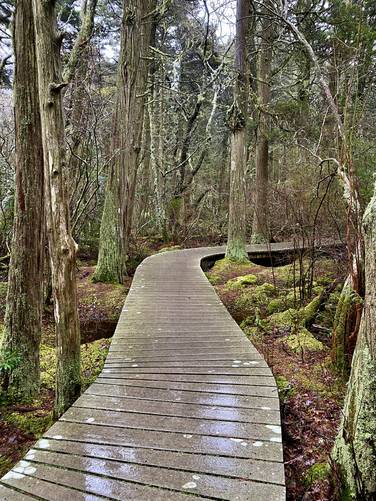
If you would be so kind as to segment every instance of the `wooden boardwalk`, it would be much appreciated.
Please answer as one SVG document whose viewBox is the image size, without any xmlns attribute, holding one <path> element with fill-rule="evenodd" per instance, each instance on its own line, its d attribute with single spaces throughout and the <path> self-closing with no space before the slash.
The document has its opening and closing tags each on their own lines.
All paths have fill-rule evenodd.
<svg viewBox="0 0 376 501">
<path fill-rule="evenodd" d="M 228 313 L 200 268 L 201 258 L 224 252 L 222 247 L 169 252 L 149 257 L 138 268 L 118 324 L 103 371 L 96 381 L 44 435 L 29 452 L 0 482 L 0 500 L 17 501 L 36 499 L 55 500 L 179 500 L 194 499 L 281 501 L 285 499 L 284 474 L 278 393 L 273 375 L 262 357 L 248 340 Z M 254 253 L 267 250 L 260 246 L 253 246 L 250 250 Z M 274 245 L 274 251 L 283 249 L 284 245 Z"/>
</svg>

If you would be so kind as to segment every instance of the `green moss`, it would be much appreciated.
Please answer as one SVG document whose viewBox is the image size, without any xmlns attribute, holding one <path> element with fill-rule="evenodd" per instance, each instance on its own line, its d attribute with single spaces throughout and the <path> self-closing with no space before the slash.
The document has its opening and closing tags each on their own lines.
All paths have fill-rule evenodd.
<svg viewBox="0 0 376 501">
<path fill-rule="evenodd" d="M 332 345 L 333 347 L 332 351 L 334 364 L 339 373 L 346 374 L 348 369 L 345 350 L 347 331 L 347 325 L 348 315 L 352 304 L 353 290 L 346 281 L 339 298 L 333 323 L 333 341 Z"/>
<path fill-rule="evenodd" d="M 169 203 L 169 206 L 172 211 L 179 211 L 181 208 L 183 204 L 183 197 L 175 197 L 171 199 Z"/>
<path fill-rule="evenodd" d="M 250 262 L 236 263 L 232 262 L 234 261 L 224 258 L 223 259 L 216 261 L 213 267 L 206 275 L 212 285 L 216 285 L 222 282 L 225 275 L 230 272 L 232 273 L 236 273 L 240 275 L 248 270 L 250 266 Z"/>
<path fill-rule="evenodd" d="M 2 455 L 0 455 L 0 476 L 2 476 L 9 471 L 12 467 L 14 463 L 12 459 L 12 458 L 7 457 Z"/>
<path fill-rule="evenodd" d="M 313 321 L 321 305 L 322 301 L 322 300 L 321 296 L 316 296 L 309 304 L 304 307 L 304 323 L 307 324 Z"/>
<path fill-rule="evenodd" d="M 295 328 L 301 325 L 304 317 L 304 313 L 302 310 L 298 310 L 293 308 L 290 308 L 284 311 L 276 313 L 268 317 L 267 321 L 271 327 L 280 328 Z"/>
<path fill-rule="evenodd" d="M 101 290 L 98 292 L 96 286 L 87 281 L 85 281 L 78 284 L 79 298 L 79 304 L 90 306 L 90 310 L 94 309 L 103 311 L 107 320 L 118 320 L 118 318 L 126 296 L 126 288 L 120 284 L 115 284 L 107 285 L 105 293 Z"/>
<path fill-rule="evenodd" d="M 298 332 L 290 335 L 282 339 L 293 352 L 298 353 L 305 351 L 309 351 L 313 352 L 317 351 L 321 351 L 325 349 L 324 345 L 319 341 L 306 329 L 301 327 Z"/>
<path fill-rule="evenodd" d="M 295 391 L 290 383 L 284 376 L 278 375 L 275 378 L 281 403 L 283 403 L 290 397 L 294 395 Z"/>
<path fill-rule="evenodd" d="M 252 274 L 247 274 L 249 275 L 240 276 L 233 279 L 230 279 L 226 284 L 226 288 L 230 290 L 239 289 L 240 289 L 249 285 L 252 285 L 257 283 L 257 278 L 256 276 Z"/>
<path fill-rule="evenodd" d="M 52 413 L 50 412 L 39 414 L 35 411 L 29 412 L 13 412 L 5 416 L 6 421 L 14 426 L 15 426 L 25 433 L 33 435 L 38 439 L 52 423 Z"/>
<path fill-rule="evenodd" d="M 81 346 L 81 365 L 82 383 L 84 387 L 89 386 L 97 377 L 101 371 L 105 362 L 110 344 L 110 339 L 102 339 L 94 342 L 85 344 Z"/>
<path fill-rule="evenodd" d="M 160 249 L 159 249 L 157 253 L 163 253 L 171 251 L 179 250 L 183 248 L 179 245 L 175 245 L 173 246 L 167 246 Z"/>
<path fill-rule="evenodd" d="M 316 463 L 309 468 L 304 477 L 304 484 L 307 488 L 313 485 L 315 482 L 326 479 L 329 476 L 330 470 L 328 463 Z"/>
<path fill-rule="evenodd" d="M 235 300 L 235 304 L 237 308 L 245 312 L 250 316 L 252 312 L 256 317 L 256 309 L 264 308 L 265 309 L 269 302 L 271 296 L 275 294 L 275 289 L 273 285 L 266 283 L 255 287 L 251 287 L 244 290 L 241 293 Z"/>
<path fill-rule="evenodd" d="M 0 299 L 5 299 L 7 294 L 7 282 L 0 282 Z"/>
<path fill-rule="evenodd" d="M 89 386 L 96 378 L 102 369 L 107 355 L 110 342 L 108 339 L 103 339 L 81 345 L 81 375 L 83 388 Z M 47 389 L 54 389 L 55 385 L 56 367 L 56 353 L 55 348 L 43 345 L 41 347 L 41 357 L 40 361 L 41 365 L 41 386 Z"/>
<path fill-rule="evenodd" d="M 314 287 L 313 285 L 312 291 L 315 295 L 319 295 L 323 293 L 325 289 L 326 288 L 320 285 L 315 285 Z"/>
<path fill-rule="evenodd" d="M 231 261 L 237 263 L 249 263 L 248 255 L 245 248 L 245 243 L 242 239 L 238 238 L 233 238 L 227 243 L 226 254 L 226 258 Z"/>
<path fill-rule="evenodd" d="M 48 389 L 54 389 L 55 385 L 56 367 L 56 352 L 55 348 L 41 344 L 40 355 L 41 379 L 41 386 Z"/>
<path fill-rule="evenodd" d="M 286 285 L 293 285 L 294 279 L 293 264 L 289 264 L 287 265 L 281 266 L 274 268 L 274 274 L 277 280 L 285 284 Z M 298 270 L 296 270 L 296 275 L 298 274 Z"/>
<path fill-rule="evenodd" d="M 361 474 L 362 483 L 361 487 L 365 499 L 371 500 L 375 492 L 376 484 L 375 438 L 376 434 L 376 363 L 368 345 L 367 335 L 373 327 L 363 324 L 359 332 L 357 345 L 353 356 L 351 373 L 340 428 L 332 455 L 340 470 L 343 479 L 344 485 L 348 490 L 348 498 L 354 500 L 363 499 L 360 492 L 359 473 Z M 362 329 L 368 329 L 365 333 Z"/>
</svg>

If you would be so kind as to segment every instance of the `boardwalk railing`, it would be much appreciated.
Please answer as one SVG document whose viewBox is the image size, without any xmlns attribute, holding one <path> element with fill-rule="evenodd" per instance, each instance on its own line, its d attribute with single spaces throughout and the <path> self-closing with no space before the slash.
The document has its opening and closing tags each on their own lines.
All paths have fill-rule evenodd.
<svg viewBox="0 0 376 501">
<path fill-rule="evenodd" d="M 54 500 L 169 500 L 202 499 L 280 501 L 285 500 L 285 487 L 278 394 L 274 377 L 263 358 L 248 340 L 222 304 L 200 267 L 202 258 L 223 252 L 223 248 L 202 248 L 160 254 L 147 258 L 138 268 L 118 323 L 104 368 L 100 376 L 63 416 L 44 435 L 15 467 L 0 480 L 0 499 L 14 501 L 37 499 Z M 251 252 L 267 251 L 263 246 L 253 246 Z M 287 247 L 282 244 L 271 247 L 280 251 Z"/>
</svg>

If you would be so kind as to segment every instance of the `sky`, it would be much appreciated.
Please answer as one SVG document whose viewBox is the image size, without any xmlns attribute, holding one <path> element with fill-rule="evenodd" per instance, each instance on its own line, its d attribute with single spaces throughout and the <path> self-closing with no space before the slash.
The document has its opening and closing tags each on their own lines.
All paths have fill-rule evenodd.
<svg viewBox="0 0 376 501">
<path fill-rule="evenodd" d="M 234 36 L 235 27 L 236 9 L 236 0 L 207 0 L 211 20 L 217 25 L 217 36 L 225 43 L 230 41 Z M 204 6 L 203 8 L 203 13 L 205 13 Z"/>
</svg>

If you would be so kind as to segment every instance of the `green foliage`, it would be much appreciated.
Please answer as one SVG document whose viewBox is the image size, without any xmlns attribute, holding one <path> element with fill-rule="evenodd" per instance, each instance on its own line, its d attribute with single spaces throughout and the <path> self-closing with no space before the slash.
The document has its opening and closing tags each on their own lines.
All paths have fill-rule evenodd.
<svg viewBox="0 0 376 501">
<path fill-rule="evenodd" d="M 13 350 L 6 350 L 0 353 L 0 376 L 5 374 L 9 374 L 18 367 L 21 361 L 21 356 L 17 351 Z"/>
</svg>

